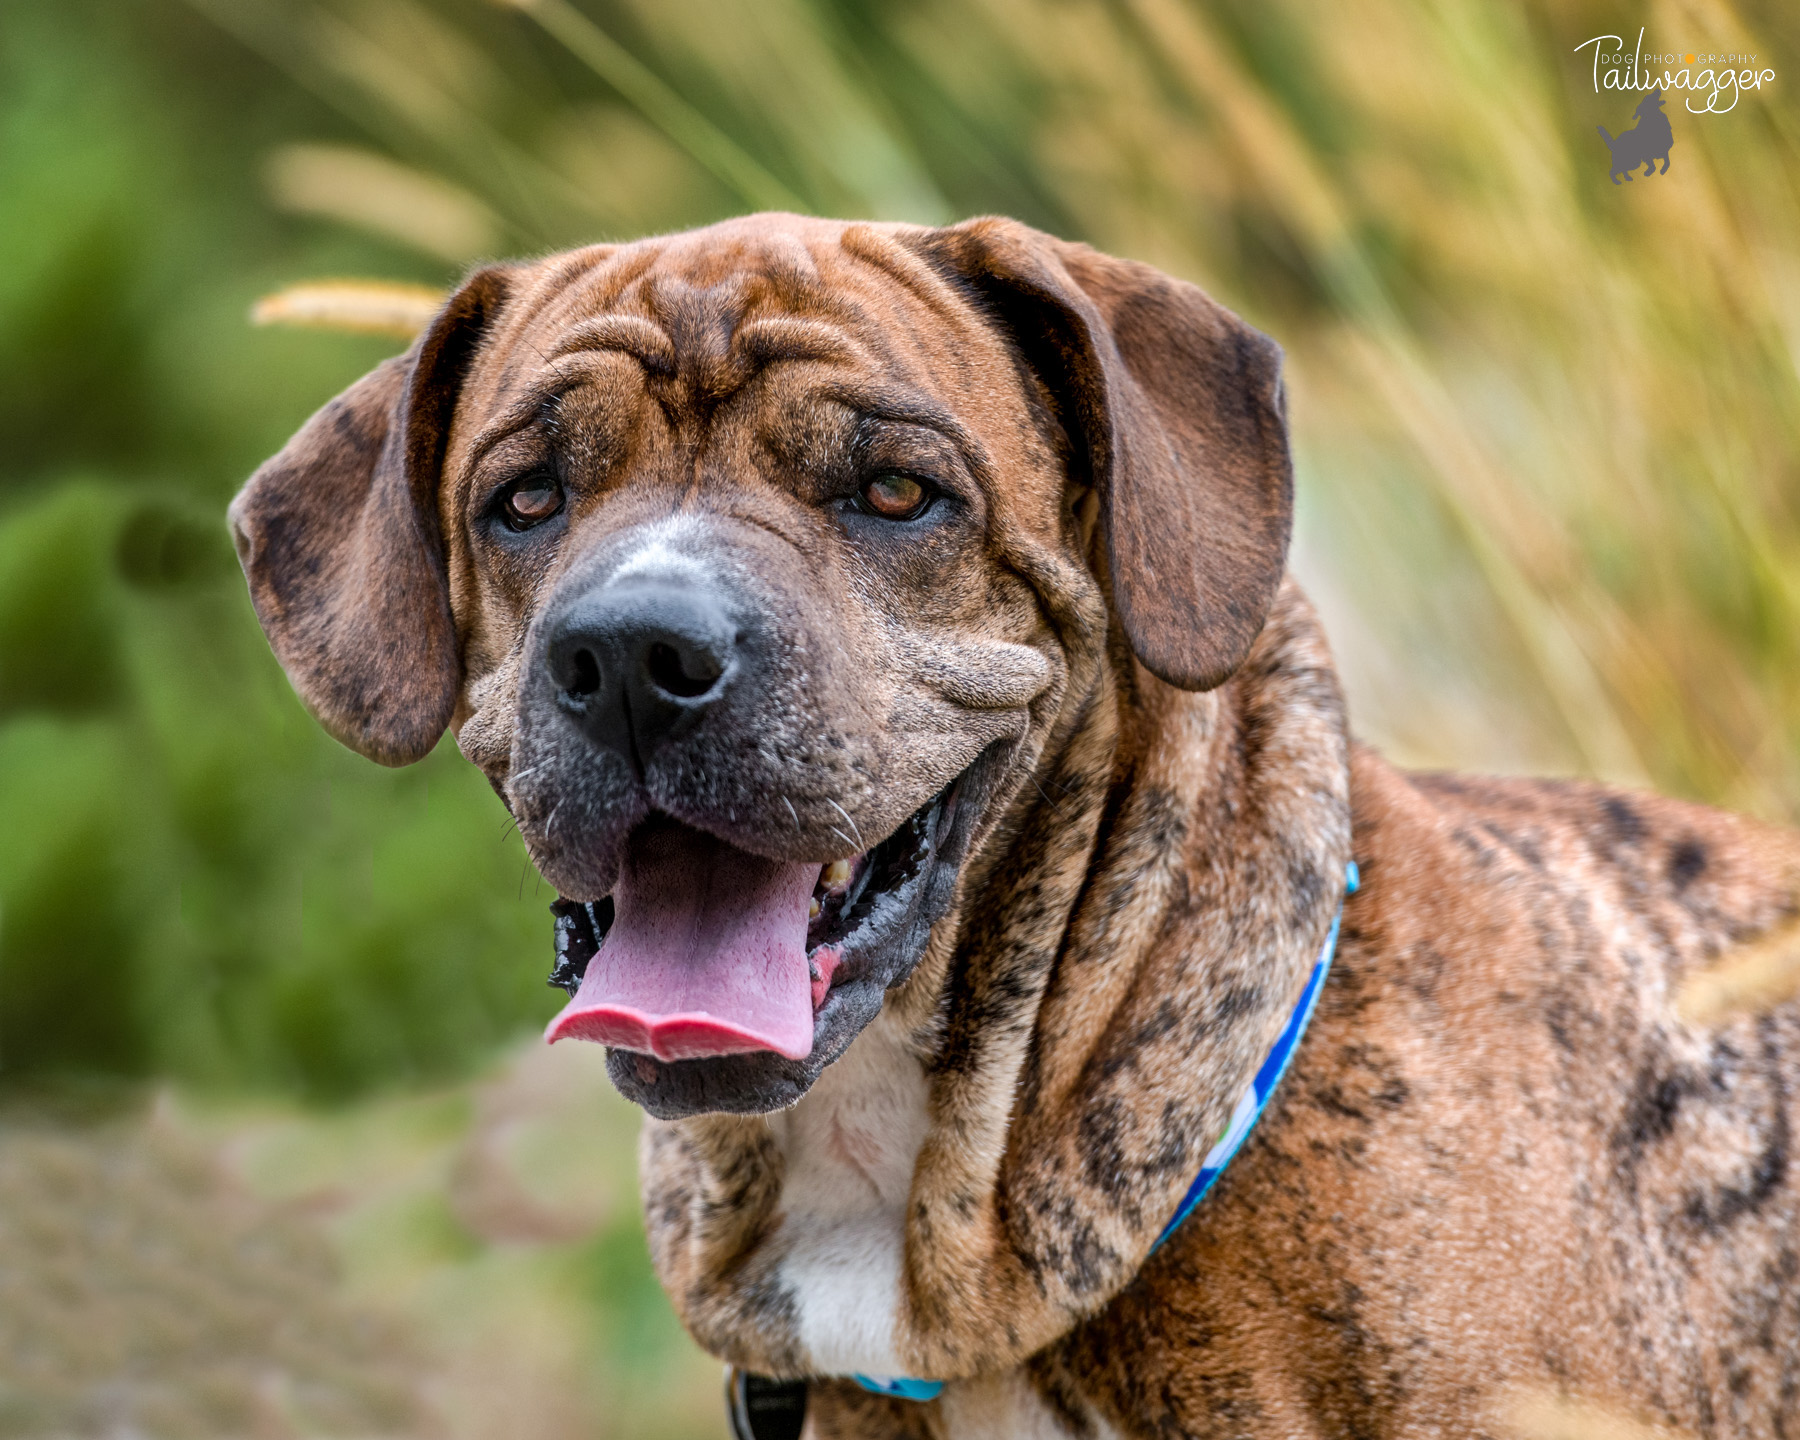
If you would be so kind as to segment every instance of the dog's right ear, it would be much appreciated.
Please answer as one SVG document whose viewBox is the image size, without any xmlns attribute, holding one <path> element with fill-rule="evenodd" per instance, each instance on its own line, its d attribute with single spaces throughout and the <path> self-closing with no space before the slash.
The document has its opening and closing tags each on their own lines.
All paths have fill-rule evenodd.
<svg viewBox="0 0 1800 1440">
<path fill-rule="evenodd" d="M 1037 232 L 1015 221 L 984 217 L 945 229 L 912 231 L 902 237 L 1005 333 L 1042 384 L 1099 494 L 1113 603 L 1137 659 L 1158 678 L 1186 690 L 1217 687 L 1241 665 L 1261 629 L 1283 577 L 1294 507 L 1279 346 L 1195 288 L 1151 269 Z"/>
<path fill-rule="evenodd" d="M 298 694 L 326 729 L 344 744 L 385 765 L 408 765 L 430 752 L 450 721 L 460 681 L 460 658 L 451 612 L 437 501 L 447 437 L 464 374 L 505 299 L 514 270 L 493 266 L 472 274 L 407 353 L 384 363 L 318 411 L 283 449 L 256 472 L 229 508 L 231 529 L 259 621 Z"/>
</svg>

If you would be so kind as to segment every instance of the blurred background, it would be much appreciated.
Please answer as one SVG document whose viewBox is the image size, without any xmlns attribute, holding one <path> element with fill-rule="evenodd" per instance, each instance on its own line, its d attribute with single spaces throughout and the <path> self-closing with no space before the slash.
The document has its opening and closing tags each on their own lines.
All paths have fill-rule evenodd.
<svg viewBox="0 0 1800 1440">
<path fill-rule="evenodd" d="M 1800 18 L 1790 4 L 1213 0 L 0 0 L 0 1437 L 722 1436 L 716 1369 L 683 1337 L 651 1275 L 636 1216 L 632 1115 L 588 1055 L 531 1041 L 551 1012 L 549 902 L 498 802 L 447 742 L 421 766 L 390 773 L 335 747 L 302 712 L 256 629 L 221 520 L 234 488 L 317 407 L 403 341 L 248 323 L 256 300 L 292 284 L 347 276 L 443 289 L 472 261 L 698 224 L 758 207 L 933 222 L 998 211 L 1192 278 L 1286 346 L 1301 495 L 1295 566 L 1325 613 L 1361 734 L 1407 764 L 1592 775 L 1800 821 L 1800 240 Z M 1586 38 L 1643 27 L 1647 49 L 1754 52 L 1779 78 L 1723 116 L 1669 110 L 1677 135 L 1669 175 L 1615 187 L 1595 124 L 1626 129 L 1636 97 L 1594 92 Z"/>
</svg>

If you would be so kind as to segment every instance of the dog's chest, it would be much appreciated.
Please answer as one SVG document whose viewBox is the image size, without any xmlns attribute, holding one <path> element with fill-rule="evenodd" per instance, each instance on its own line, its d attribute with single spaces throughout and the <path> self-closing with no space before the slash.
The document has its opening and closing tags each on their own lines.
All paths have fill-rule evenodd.
<svg viewBox="0 0 1800 1440">
<path fill-rule="evenodd" d="M 917 1155 L 928 1128 L 928 1080 L 897 1028 L 884 1016 L 869 1027 L 798 1105 L 771 1120 L 773 1133 L 785 1156 L 786 1174 L 780 1211 L 781 1279 L 795 1299 L 801 1341 L 820 1374 L 898 1374 L 905 1369 L 894 1349 L 894 1330 L 899 1302 L 905 1208 Z"/>
<path fill-rule="evenodd" d="M 795 1299 L 801 1337 L 816 1373 L 893 1375 L 906 1369 L 893 1348 L 903 1251 L 904 1219 L 916 1159 L 928 1129 L 929 1083 L 898 1029 L 885 1017 L 877 1020 L 798 1105 L 770 1121 L 787 1166 L 781 1209 L 782 1279 Z M 1087 1426 L 1069 1426 L 1018 1372 L 950 1383 L 939 1403 L 944 1432 L 955 1440 L 1067 1440 L 1078 1433 L 1104 1440 L 1113 1432 L 1090 1415 Z"/>
</svg>

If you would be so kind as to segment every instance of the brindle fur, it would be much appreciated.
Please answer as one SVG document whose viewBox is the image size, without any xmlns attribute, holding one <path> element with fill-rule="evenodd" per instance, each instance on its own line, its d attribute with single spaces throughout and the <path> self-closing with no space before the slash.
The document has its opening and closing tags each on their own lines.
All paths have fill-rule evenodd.
<svg viewBox="0 0 1800 1440">
<path fill-rule="evenodd" d="M 536 617 L 620 528 L 697 505 L 746 516 L 813 567 L 769 578 L 819 662 L 769 703 L 783 747 L 737 752 L 738 770 L 670 792 L 741 843 L 789 858 L 829 857 L 838 815 L 879 836 L 988 746 L 1011 746 L 941 921 L 875 1023 L 924 1069 L 929 1116 L 906 1202 L 893 1345 L 910 1372 L 951 1381 L 939 1402 L 886 1401 L 829 1378 L 812 1386 L 814 1437 L 1484 1435 L 1510 1386 L 1556 1387 L 1711 1435 L 1784 1435 L 1800 1424 L 1800 1268 L 1791 1159 L 1800 1040 L 1791 1011 L 1703 1030 L 1677 1021 L 1670 996 L 1685 973 L 1800 913 L 1800 837 L 1723 813 L 1579 784 L 1405 776 L 1350 742 L 1328 647 L 1305 600 L 1282 574 L 1289 492 L 1272 347 L 1188 287 L 999 221 L 931 232 L 759 217 L 708 232 L 479 272 L 419 346 L 328 406 L 240 497 L 233 519 L 260 614 L 300 691 L 335 734 L 390 764 L 418 758 L 447 722 L 515 811 L 538 863 L 568 894 L 603 894 L 623 836 L 606 831 L 608 796 L 534 746 L 529 671 Z M 773 1374 L 807 1375 L 798 1296 L 784 1281 L 785 1118 L 705 1114 L 645 1126 L 641 1180 L 656 1267 L 691 1333 L 717 1356 Z M 973 441 L 986 528 L 954 553 L 866 565 L 792 503 L 767 458 L 836 443 L 809 364 L 939 398 Z M 1147 1251 L 1291 1006 L 1330 923 L 1352 855 L 1363 875 L 1316 1018 L 1271 1109 L 1202 1209 L 1153 1257 Z M 486 553 L 470 512 L 495 452 L 561 444 L 588 474 L 560 553 L 509 566 Z M 583 366 L 583 387 L 546 408 L 531 387 L 553 366 Z"/>
</svg>

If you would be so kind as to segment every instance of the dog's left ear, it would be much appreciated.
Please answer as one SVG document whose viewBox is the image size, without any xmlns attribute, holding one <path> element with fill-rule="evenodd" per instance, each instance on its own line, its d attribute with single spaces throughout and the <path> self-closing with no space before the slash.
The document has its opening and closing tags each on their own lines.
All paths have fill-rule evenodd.
<svg viewBox="0 0 1800 1440">
<path fill-rule="evenodd" d="M 1238 669 L 1260 631 L 1284 573 L 1292 518 L 1293 490 L 1278 346 L 1197 289 L 1145 265 L 1113 258 L 1008 220 L 987 218 L 940 230 L 902 233 L 901 238 L 991 313 L 1041 380 L 1100 494 L 1114 604 L 1138 660 L 1161 679 L 1189 691 L 1215 688 Z"/>
</svg>

